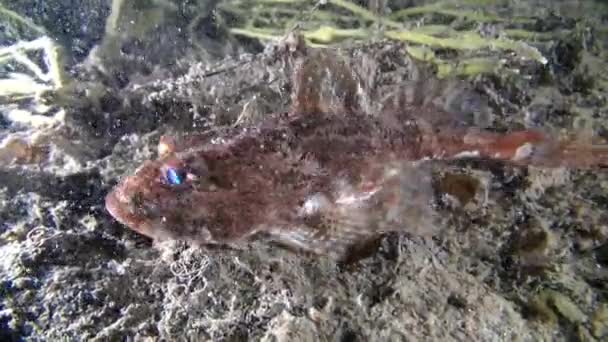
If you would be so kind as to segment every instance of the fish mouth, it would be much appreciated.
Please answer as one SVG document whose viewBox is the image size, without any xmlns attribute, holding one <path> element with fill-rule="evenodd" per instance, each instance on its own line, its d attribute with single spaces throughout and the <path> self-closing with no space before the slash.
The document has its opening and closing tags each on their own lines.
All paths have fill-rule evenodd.
<svg viewBox="0 0 608 342">
<path fill-rule="evenodd" d="M 131 210 L 133 205 L 129 199 L 128 195 L 125 195 L 123 187 L 119 186 L 107 194 L 105 198 L 105 207 L 109 214 L 117 221 L 132 230 L 151 239 L 156 240 L 166 238 L 168 235 L 163 232 L 155 223 L 148 220 L 145 216 L 139 215 Z"/>
<path fill-rule="evenodd" d="M 115 220 L 133 230 L 145 236 L 153 237 L 150 233 L 149 229 L 146 229 L 147 226 L 145 221 L 133 214 L 129 209 L 130 204 L 124 201 L 124 196 L 120 190 L 121 189 L 115 189 L 106 195 L 105 200 L 105 205 L 106 209 Z"/>
<path fill-rule="evenodd" d="M 118 195 L 115 190 L 107 194 L 105 198 L 105 205 L 106 209 L 113 218 L 117 221 L 124 225 L 131 226 L 132 222 L 132 219 L 129 219 L 130 214 L 123 208 L 127 205 L 120 200 Z"/>
</svg>

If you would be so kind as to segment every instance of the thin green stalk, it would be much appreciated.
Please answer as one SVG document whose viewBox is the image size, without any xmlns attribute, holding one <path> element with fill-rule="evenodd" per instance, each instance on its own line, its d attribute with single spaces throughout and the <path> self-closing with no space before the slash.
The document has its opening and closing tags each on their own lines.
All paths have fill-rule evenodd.
<svg viewBox="0 0 608 342">
<path fill-rule="evenodd" d="M 372 12 L 366 9 L 351 2 L 344 0 L 329 0 L 328 2 L 336 6 L 346 9 L 364 19 L 371 21 L 378 22 L 382 21 L 383 24 L 389 27 L 396 28 L 402 27 L 402 25 L 387 18 L 382 18 L 378 16 Z"/>
<path fill-rule="evenodd" d="M 47 35 L 46 30 L 42 27 L 37 25 L 32 21 L 28 18 L 24 17 L 13 11 L 6 8 L 0 4 L 0 17 L 3 16 L 16 21 L 22 24 L 33 31 L 41 35 Z"/>
</svg>

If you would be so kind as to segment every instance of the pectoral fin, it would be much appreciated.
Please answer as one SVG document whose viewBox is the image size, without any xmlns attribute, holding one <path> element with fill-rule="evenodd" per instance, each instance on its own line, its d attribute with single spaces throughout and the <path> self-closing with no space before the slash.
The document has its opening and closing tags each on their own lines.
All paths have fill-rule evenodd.
<svg viewBox="0 0 608 342">
<path fill-rule="evenodd" d="M 404 232 L 416 235 L 431 235 L 436 232 L 435 215 L 431 205 L 433 191 L 428 171 L 417 166 L 400 164 L 381 167 L 385 169 L 384 174 L 372 184 L 360 184 L 355 187 L 344 185 L 333 194 L 313 194 L 300 209 L 297 222 L 283 224 L 270 231 L 273 240 L 287 246 L 316 254 L 327 255 L 338 260 L 356 260 L 362 253 L 366 253 L 384 234 L 391 232 Z"/>
</svg>

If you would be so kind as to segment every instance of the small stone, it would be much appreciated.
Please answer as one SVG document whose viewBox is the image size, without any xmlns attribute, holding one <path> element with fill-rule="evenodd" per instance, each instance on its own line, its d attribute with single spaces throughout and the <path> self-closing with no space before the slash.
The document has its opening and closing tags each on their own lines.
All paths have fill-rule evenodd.
<svg viewBox="0 0 608 342">
<path fill-rule="evenodd" d="M 534 316 L 542 321 L 553 324 L 558 323 L 557 314 L 573 324 L 579 324 L 584 322 L 588 319 L 586 316 L 570 298 L 554 290 L 544 290 L 530 300 L 528 306 Z"/>
<path fill-rule="evenodd" d="M 591 325 L 592 333 L 596 338 L 600 338 L 608 336 L 608 304 L 601 304 L 594 313 L 591 319 Z"/>
<path fill-rule="evenodd" d="M 527 308 L 533 318 L 548 324 L 555 324 L 557 321 L 557 315 L 551 309 L 547 303 L 545 299 L 544 293 L 541 293 L 529 300 Z"/>
<path fill-rule="evenodd" d="M 560 293 L 556 291 L 550 291 L 550 298 L 557 311 L 565 318 L 572 323 L 582 323 L 587 319 L 585 314 L 580 310 L 576 304 L 571 301 L 571 299 Z"/>
<path fill-rule="evenodd" d="M 448 173 L 439 181 L 439 190 L 443 193 L 445 193 L 455 197 L 459 201 L 461 206 L 464 206 L 474 198 L 480 186 L 480 181 L 477 179 L 471 176 L 463 174 L 452 174 Z"/>
<path fill-rule="evenodd" d="M 594 249 L 593 254 L 595 258 L 596 262 L 603 266 L 607 266 L 608 264 L 608 242 L 601 245 Z"/>
</svg>

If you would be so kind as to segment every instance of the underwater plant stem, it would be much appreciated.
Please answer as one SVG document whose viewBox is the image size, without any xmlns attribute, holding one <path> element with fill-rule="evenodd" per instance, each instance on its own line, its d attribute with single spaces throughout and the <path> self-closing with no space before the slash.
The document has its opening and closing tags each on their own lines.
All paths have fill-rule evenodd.
<svg viewBox="0 0 608 342">
<path fill-rule="evenodd" d="M 327 44 L 343 39 L 348 38 L 364 38 L 369 36 L 369 31 L 365 29 L 336 29 L 332 27 L 328 26 L 320 27 L 316 31 L 303 32 L 304 37 L 312 41 Z"/>
<path fill-rule="evenodd" d="M 453 5 L 445 2 L 437 2 L 432 4 L 407 8 L 399 10 L 391 14 L 390 17 L 393 20 L 399 20 L 405 17 L 428 14 L 439 14 L 441 15 L 467 19 L 474 22 L 506 22 L 506 21 L 523 24 L 530 24 L 534 22 L 534 19 L 524 18 L 510 18 L 508 19 L 495 15 L 484 13 L 477 9 L 475 10 L 466 10 L 458 8 L 449 8 L 454 6 Z M 468 4 L 471 6 L 479 7 L 484 5 Z"/>
<path fill-rule="evenodd" d="M 0 48 L 0 63 L 6 63 L 12 60 L 26 67 L 35 77 L 27 74 L 17 74 L 12 77 L 0 79 L 0 96 L 9 98 L 33 96 L 47 90 L 57 90 L 64 86 L 66 82 L 66 78 L 62 66 L 62 57 L 61 48 L 50 38 L 46 37 L 42 37 L 35 40 L 26 42 L 19 42 L 11 46 Z M 47 70 L 46 72 L 26 55 L 26 51 L 33 51 L 41 49 L 44 53 L 44 63 Z"/>
<path fill-rule="evenodd" d="M 0 5 L 0 15 L 16 21 L 24 25 L 28 28 L 40 35 L 47 35 L 46 30 L 42 27 L 37 25 L 32 21 L 28 18 L 24 17 L 13 11 L 8 9 L 1 4 Z"/>
<path fill-rule="evenodd" d="M 341 7 L 348 10 L 362 18 L 371 21 L 377 22 L 381 20 L 384 25 L 394 28 L 399 28 L 403 26 L 398 23 L 387 18 L 381 18 L 372 12 L 366 9 L 351 2 L 343 0 L 329 0 L 328 2 L 336 6 Z"/>
<path fill-rule="evenodd" d="M 412 57 L 423 62 L 428 62 L 437 66 L 437 78 L 443 78 L 455 76 L 475 76 L 481 74 L 489 74 L 494 73 L 503 67 L 503 63 L 496 58 L 490 57 L 476 57 L 458 60 L 456 61 L 445 61 L 436 56 L 433 50 L 425 46 L 416 46 L 412 45 L 406 47 L 407 53 Z"/>
<path fill-rule="evenodd" d="M 512 50 L 524 57 L 535 60 L 543 64 L 547 62 L 546 58 L 535 48 L 524 43 L 525 42 L 516 41 L 504 38 L 491 39 L 483 37 L 477 33 L 469 32 L 463 33 L 456 37 L 448 38 L 441 38 L 413 31 L 406 30 L 394 31 L 385 31 L 387 37 L 395 40 L 411 42 L 434 47 L 454 49 L 455 50 L 477 50 L 486 48 L 504 50 Z"/>
<path fill-rule="evenodd" d="M 384 32 L 385 36 L 391 39 L 424 45 L 432 47 L 447 48 L 457 50 L 475 50 L 486 49 L 511 50 L 517 53 L 523 57 L 537 61 L 544 65 L 547 61 L 546 58 L 535 48 L 520 41 L 516 41 L 505 38 L 490 39 L 473 32 L 469 32 L 459 33 L 456 37 L 442 38 L 415 31 L 407 30 L 389 30 Z M 306 39 L 312 41 L 323 44 L 329 44 L 347 38 L 364 38 L 369 36 L 369 30 L 363 29 L 339 29 L 329 26 L 323 26 L 313 31 L 303 31 L 302 33 Z M 234 28 L 229 31 L 234 34 L 265 40 L 277 40 L 281 36 L 278 34 L 272 34 L 271 31 L 252 28 L 244 29 Z"/>
</svg>

